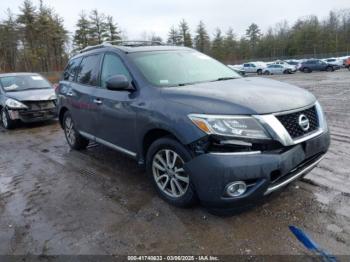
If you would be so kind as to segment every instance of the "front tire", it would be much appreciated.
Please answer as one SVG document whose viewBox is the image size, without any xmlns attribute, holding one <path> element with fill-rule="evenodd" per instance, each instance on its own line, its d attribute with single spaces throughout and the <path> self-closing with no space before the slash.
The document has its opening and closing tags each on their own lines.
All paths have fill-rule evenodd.
<svg viewBox="0 0 350 262">
<path fill-rule="evenodd" d="M 6 129 L 13 129 L 15 126 L 16 122 L 10 118 L 8 113 L 6 109 L 4 108 L 2 108 L 1 113 L 1 120 L 2 126 Z"/>
<path fill-rule="evenodd" d="M 303 70 L 304 73 L 310 73 L 313 71 L 309 68 L 306 68 L 306 66 Z"/>
<path fill-rule="evenodd" d="M 190 152 L 181 144 L 174 139 L 169 137 L 165 137 L 155 141 L 150 147 L 147 153 L 146 168 L 153 185 L 160 197 L 172 205 L 180 207 L 189 207 L 195 204 L 197 200 L 194 187 L 189 174 L 186 173 L 183 167 L 185 163 L 192 159 Z"/>
<path fill-rule="evenodd" d="M 260 69 L 258 69 L 257 72 L 258 75 L 262 75 L 262 70 Z"/>
<path fill-rule="evenodd" d="M 329 65 L 326 69 L 327 72 L 331 72 L 334 71 L 334 68 L 330 66 Z"/>
<path fill-rule="evenodd" d="M 264 75 L 270 75 L 270 73 L 267 69 L 264 73 Z"/>
<path fill-rule="evenodd" d="M 80 135 L 76 129 L 75 126 L 74 122 L 68 110 L 64 115 L 63 120 L 63 126 L 66 139 L 68 143 L 71 148 L 77 150 L 81 150 L 86 149 L 89 143 L 89 140 Z"/>
</svg>

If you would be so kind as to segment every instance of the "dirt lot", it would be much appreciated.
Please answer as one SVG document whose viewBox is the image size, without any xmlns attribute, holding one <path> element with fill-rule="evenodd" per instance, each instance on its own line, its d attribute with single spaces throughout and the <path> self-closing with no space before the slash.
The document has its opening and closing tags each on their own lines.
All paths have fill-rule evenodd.
<svg viewBox="0 0 350 262">
<path fill-rule="evenodd" d="M 344 70 L 340 72 L 303 74 L 270 77 L 278 80 L 296 84 L 313 92 L 324 106 L 332 133 L 332 145 L 324 161 L 303 180 L 293 184 L 280 194 L 270 198 L 266 203 L 240 215 L 224 218 L 211 215 L 203 208 L 181 209 L 170 206 L 157 197 L 143 171 L 139 169 L 135 162 L 103 146 L 93 145 L 83 152 L 70 151 L 67 145 L 62 131 L 56 121 L 39 125 L 23 126 L 11 132 L 0 129 L 0 254 L 201 254 L 308 254 L 288 230 L 288 225 L 296 225 L 308 232 L 319 244 L 335 254 L 350 254 L 350 176 L 349 172 L 350 154 L 350 135 L 348 131 L 350 127 L 350 72 Z"/>
</svg>

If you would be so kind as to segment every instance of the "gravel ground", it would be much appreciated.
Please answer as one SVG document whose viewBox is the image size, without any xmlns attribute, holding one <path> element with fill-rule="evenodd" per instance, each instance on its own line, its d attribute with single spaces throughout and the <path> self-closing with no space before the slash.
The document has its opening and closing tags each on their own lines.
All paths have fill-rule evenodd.
<svg viewBox="0 0 350 262">
<path fill-rule="evenodd" d="M 269 77 L 301 86 L 313 92 L 325 108 L 332 135 L 332 144 L 329 152 L 321 164 L 302 180 L 292 184 L 281 193 L 268 198 L 265 203 L 242 214 L 224 218 L 211 215 L 203 208 L 181 209 L 170 206 L 158 198 L 143 171 L 139 169 L 135 162 L 118 153 L 99 145 L 91 145 L 86 151 L 78 152 L 69 150 L 62 131 L 56 121 L 43 124 L 22 126 L 10 132 L 0 129 L 0 254 L 37 254 L 46 255 L 69 254 L 214 254 L 218 255 L 243 254 L 253 255 L 300 254 L 308 254 L 288 230 L 288 225 L 295 225 L 305 230 L 322 246 L 334 254 L 350 256 L 350 178 L 348 166 L 350 162 L 350 136 L 349 132 L 350 102 L 350 72 L 343 70 L 332 73 L 320 73 L 273 76 Z"/>
</svg>

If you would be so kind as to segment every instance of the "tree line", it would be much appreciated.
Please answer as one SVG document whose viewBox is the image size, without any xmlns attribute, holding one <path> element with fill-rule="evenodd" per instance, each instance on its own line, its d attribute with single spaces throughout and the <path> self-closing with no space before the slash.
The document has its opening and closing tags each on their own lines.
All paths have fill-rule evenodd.
<svg viewBox="0 0 350 262">
<path fill-rule="evenodd" d="M 256 23 L 252 23 L 246 30 L 245 35 L 238 37 L 231 26 L 224 34 L 220 28 L 216 28 L 214 35 L 210 36 L 203 21 L 200 21 L 192 36 L 188 25 L 185 20 L 180 21 L 178 27 L 172 26 L 169 31 L 168 36 L 167 43 L 177 45 L 182 45 L 195 48 L 200 51 L 210 55 L 219 60 L 226 63 L 236 63 L 253 59 L 272 59 L 292 57 L 316 57 L 320 54 L 342 54 L 350 55 L 350 9 L 345 10 L 331 11 L 327 17 L 321 20 L 316 16 L 309 16 L 298 19 L 294 24 L 290 26 L 287 21 L 283 21 L 268 29 L 264 35 Z"/>
<path fill-rule="evenodd" d="M 210 55 L 224 63 L 231 64 L 248 60 L 267 59 L 290 57 L 317 56 L 318 54 L 343 53 L 350 54 L 350 8 L 345 10 L 331 11 L 326 18 L 320 19 L 316 16 L 302 17 L 290 26 L 286 20 L 270 27 L 264 34 L 256 23 L 252 23 L 247 29 L 245 35 L 239 37 L 231 27 L 224 32 L 218 27 L 211 35 L 208 31 L 204 22 L 202 20 L 193 31 L 183 18 L 177 26 L 171 26 L 166 40 L 167 44 L 191 47 Z M 101 13 L 96 9 L 87 13 L 82 11 L 78 17 L 72 36 L 64 26 L 63 19 L 52 9 L 47 6 L 40 0 L 37 8 L 30 0 L 24 0 L 19 9 L 19 14 L 14 14 L 8 9 L 6 18 L 0 21 L 0 71 L 37 71 L 42 72 L 62 70 L 67 61 L 68 57 L 87 46 L 99 44 L 108 41 L 126 40 L 125 34 L 120 29 L 113 16 Z M 162 38 L 153 33 L 148 37 L 146 32 L 143 40 L 163 41 Z"/>
<path fill-rule="evenodd" d="M 7 10 L 7 18 L 0 22 L 0 71 L 40 71 L 57 70 L 61 69 L 67 58 L 66 45 L 68 38 L 67 32 L 63 25 L 63 19 L 50 8 L 46 6 L 40 0 L 38 8 L 33 5 L 31 1 L 25 0 L 20 8 L 20 13 L 15 15 L 9 10 Z"/>
</svg>

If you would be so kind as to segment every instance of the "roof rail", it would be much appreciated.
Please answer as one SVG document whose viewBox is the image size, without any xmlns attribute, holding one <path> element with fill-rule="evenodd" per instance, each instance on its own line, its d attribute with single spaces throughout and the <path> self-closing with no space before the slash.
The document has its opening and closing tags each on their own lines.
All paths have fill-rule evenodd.
<svg viewBox="0 0 350 262">
<path fill-rule="evenodd" d="M 113 41 L 105 41 L 103 44 L 117 45 L 122 46 L 136 47 L 139 46 L 154 46 L 165 45 L 163 42 L 159 41 L 154 41 L 136 40 L 115 40 Z"/>
<path fill-rule="evenodd" d="M 153 41 L 133 40 L 127 41 L 121 40 L 116 40 L 112 41 L 106 41 L 101 44 L 100 44 L 93 46 L 88 46 L 83 49 L 79 51 L 79 53 L 83 53 L 92 50 L 106 47 L 115 46 L 124 46 L 129 47 L 148 46 L 154 46 L 165 45 L 163 42 L 159 41 Z"/>
<path fill-rule="evenodd" d="M 111 46 L 111 44 L 109 43 L 103 43 L 98 45 L 92 46 L 88 46 L 83 49 L 79 51 L 79 53 L 83 53 L 88 51 L 101 48 Z"/>
</svg>

